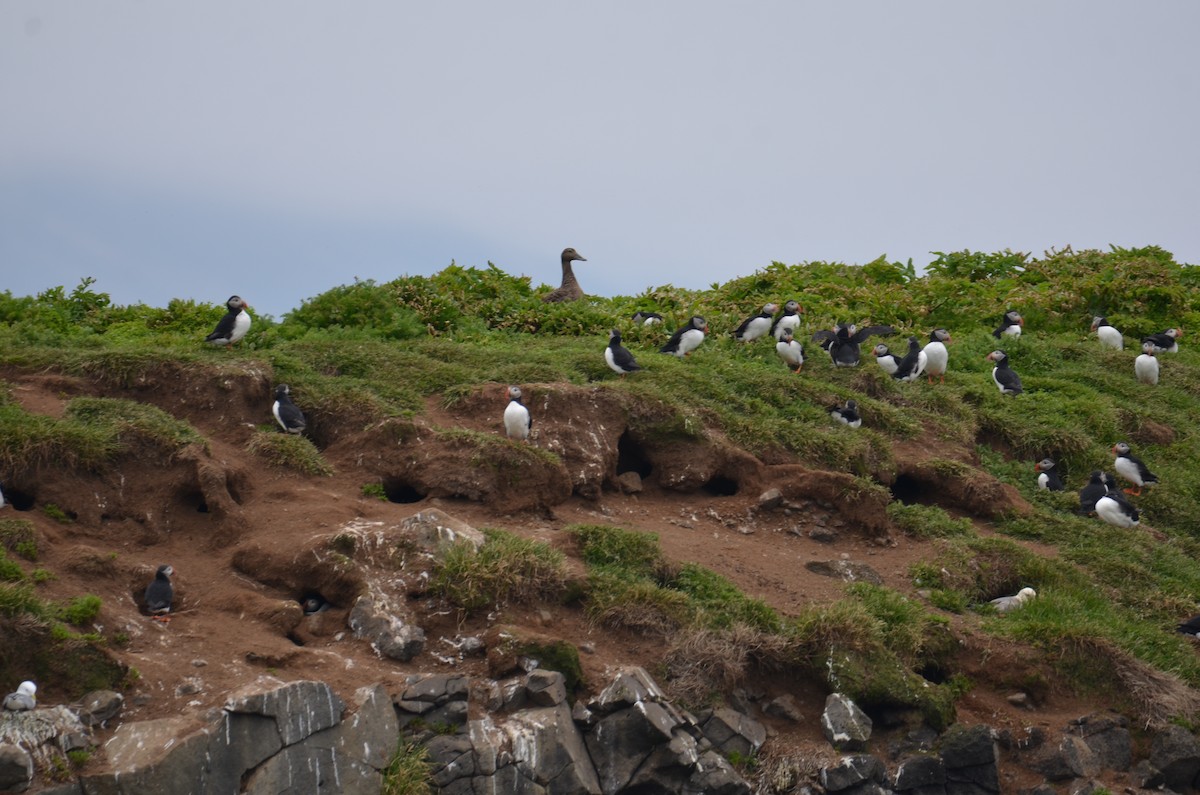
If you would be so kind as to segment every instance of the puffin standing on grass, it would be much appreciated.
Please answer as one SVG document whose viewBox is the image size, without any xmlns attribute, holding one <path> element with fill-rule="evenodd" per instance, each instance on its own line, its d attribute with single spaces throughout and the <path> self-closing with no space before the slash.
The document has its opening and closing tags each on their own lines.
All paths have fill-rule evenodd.
<svg viewBox="0 0 1200 795">
<path fill-rule="evenodd" d="M 1039 473 L 1037 478 L 1037 482 L 1040 489 L 1051 491 L 1063 491 L 1065 487 L 1057 471 L 1055 462 L 1051 458 L 1046 458 L 1035 465 L 1035 471 Z"/>
<path fill-rule="evenodd" d="M 664 319 L 662 315 L 651 311 L 643 310 L 639 310 L 632 315 L 631 319 L 633 323 L 644 325 L 653 325 L 662 323 Z"/>
<path fill-rule="evenodd" d="M 778 308 L 776 303 L 767 303 L 763 307 L 761 312 L 744 320 L 734 332 L 734 338 L 741 342 L 747 343 L 759 338 L 768 334 L 773 324 L 773 317 Z"/>
<path fill-rule="evenodd" d="M 1156 353 L 1161 352 L 1178 353 L 1178 341 L 1183 335 L 1182 329 L 1175 328 L 1171 328 L 1161 332 L 1143 338 L 1143 343 L 1152 343 Z"/>
<path fill-rule="evenodd" d="M 1096 502 L 1095 511 L 1097 517 L 1109 524 L 1117 527 L 1128 528 L 1136 526 L 1139 522 L 1139 512 L 1120 492 L 1113 490 L 1103 496 Z"/>
<path fill-rule="evenodd" d="M 997 339 L 1001 339 L 1004 336 L 1009 336 L 1017 340 L 1021 335 L 1024 321 L 1021 315 L 1014 310 L 1010 310 L 1005 313 L 1000 324 L 991 334 Z"/>
<path fill-rule="evenodd" d="M 898 369 L 900 361 L 900 358 L 893 354 L 885 343 L 878 343 L 874 348 L 872 352 L 878 365 L 890 376 L 894 376 Z"/>
<path fill-rule="evenodd" d="M 503 419 L 507 437 L 523 441 L 528 440 L 531 428 L 531 417 L 528 408 L 524 406 L 521 400 L 523 391 L 516 385 L 507 388 L 508 405 L 505 410 Z"/>
<path fill-rule="evenodd" d="M 776 352 L 788 368 L 799 374 L 804 361 L 803 345 L 794 339 L 792 330 L 785 327 L 776 345 Z"/>
<path fill-rule="evenodd" d="M 1019 395 L 1023 390 L 1020 378 L 1017 373 L 1010 368 L 1007 355 L 1002 351 L 996 350 L 984 357 L 994 362 L 995 366 L 992 372 L 993 379 L 1002 395 Z"/>
<path fill-rule="evenodd" d="M 1091 330 L 1095 332 L 1102 347 L 1111 348 L 1117 350 L 1123 350 L 1123 338 L 1120 332 L 1108 322 L 1107 318 L 1100 316 L 1094 316 L 1091 326 Z"/>
<path fill-rule="evenodd" d="M 1090 472 L 1089 480 L 1079 492 L 1079 499 L 1080 503 L 1079 514 L 1087 516 L 1095 512 L 1097 501 L 1116 488 L 1115 480 L 1110 474 L 1097 470 Z"/>
<path fill-rule="evenodd" d="M 146 608 L 154 620 L 165 624 L 170 621 L 170 612 L 174 596 L 173 587 L 170 578 L 174 572 L 172 566 L 163 564 L 159 566 L 156 571 L 155 577 L 147 586 L 144 593 Z"/>
<path fill-rule="evenodd" d="M 568 247 L 561 252 L 562 276 L 561 286 L 542 298 L 542 302 L 562 302 L 579 300 L 584 297 L 584 293 L 575 276 L 571 265 L 572 261 L 588 261 L 573 248 Z"/>
<path fill-rule="evenodd" d="M 784 311 L 780 318 L 776 320 L 771 330 L 771 334 L 778 340 L 781 340 L 784 330 L 792 330 L 793 336 L 800 325 L 803 308 L 794 300 L 789 300 L 784 305 Z"/>
<path fill-rule="evenodd" d="M 895 379 L 908 382 L 915 381 L 924 371 L 927 363 L 926 356 L 916 337 L 909 337 L 908 350 L 905 356 L 899 360 L 896 371 L 891 375 Z"/>
<path fill-rule="evenodd" d="M 830 330 L 819 330 L 811 337 L 829 352 L 833 365 L 841 367 L 853 367 L 858 365 L 860 360 L 860 344 L 873 335 L 889 336 L 895 333 L 893 327 L 887 325 L 869 326 L 859 329 L 855 324 L 839 324 Z"/>
<path fill-rule="evenodd" d="M 289 434 L 299 435 L 303 433 L 306 428 L 306 420 L 302 412 L 290 398 L 290 387 L 286 384 L 280 384 L 275 391 L 275 401 L 272 408 L 273 414 L 283 431 Z"/>
<path fill-rule="evenodd" d="M 943 383 L 948 364 L 948 350 L 946 346 L 951 340 L 951 334 L 945 328 L 937 328 L 930 333 L 929 342 L 922 348 L 926 358 L 926 366 L 925 370 L 928 382 L 932 384 L 934 375 Z"/>
<path fill-rule="evenodd" d="M 9 711 L 24 711 L 33 710 L 36 706 L 36 684 L 31 681 L 23 681 L 14 693 L 8 694 L 3 701 L 3 709 Z"/>
<path fill-rule="evenodd" d="M 1135 374 L 1139 382 L 1148 385 L 1157 385 L 1159 378 L 1159 362 L 1155 355 L 1155 345 L 1148 341 L 1142 344 L 1142 353 L 1135 360 Z"/>
<path fill-rule="evenodd" d="M 213 332 L 206 336 L 205 341 L 214 345 L 225 345 L 227 349 L 231 349 L 233 345 L 245 337 L 251 326 L 251 317 L 246 310 L 250 308 L 247 302 L 239 296 L 235 295 L 230 297 L 226 303 L 227 312 L 218 323 Z"/>
<path fill-rule="evenodd" d="M 857 404 L 855 400 L 850 399 L 842 406 L 835 405 L 828 408 L 828 412 L 831 418 L 837 422 L 858 429 L 861 425 L 861 417 L 857 410 Z"/>
<path fill-rule="evenodd" d="M 1113 446 L 1112 451 L 1115 456 L 1114 467 L 1118 475 L 1133 484 L 1135 488 L 1125 488 L 1125 492 L 1134 496 L 1140 496 L 1143 487 L 1150 487 L 1158 484 L 1159 480 L 1145 465 L 1141 460 L 1131 454 L 1131 447 L 1126 443 L 1122 442 Z"/>
<path fill-rule="evenodd" d="M 673 354 L 678 357 L 687 356 L 703 342 L 708 329 L 707 324 L 703 317 L 697 315 L 690 318 L 687 324 L 676 330 L 665 345 L 660 348 L 660 352 Z"/>
<path fill-rule="evenodd" d="M 615 328 L 610 331 L 609 343 L 604 352 L 606 362 L 610 368 L 624 378 L 626 374 L 641 369 L 631 352 L 622 346 L 622 338 L 619 330 Z"/>
</svg>

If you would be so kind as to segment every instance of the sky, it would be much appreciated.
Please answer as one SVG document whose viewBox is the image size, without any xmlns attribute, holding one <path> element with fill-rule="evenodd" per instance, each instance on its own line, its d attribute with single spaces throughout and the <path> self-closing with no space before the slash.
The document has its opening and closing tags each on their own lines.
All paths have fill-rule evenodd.
<svg viewBox="0 0 1200 795">
<path fill-rule="evenodd" d="M 451 263 L 528 275 L 534 284 L 559 285 L 559 251 L 570 245 L 588 259 L 575 270 L 588 294 L 631 296 L 664 284 L 700 289 L 751 273 L 773 262 L 911 260 L 920 269 L 939 251 L 1027 251 L 1159 245 L 1184 263 L 1200 264 L 1200 67 L 1194 55 L 1200 5 L 1192 0 L 1008 0 L 1002 3 L 920 0 L 563 2 L 347 3 L 277 0 L 159 3 L 132 1 L 5 0 L 0 6 L 0 289 L 24 296 L 89 277 L 117 303 L 162 306 L 175 297 L 221 305 L 234 292 L 275 318 L 341 283 L 433 274 Z"/>
</svg>

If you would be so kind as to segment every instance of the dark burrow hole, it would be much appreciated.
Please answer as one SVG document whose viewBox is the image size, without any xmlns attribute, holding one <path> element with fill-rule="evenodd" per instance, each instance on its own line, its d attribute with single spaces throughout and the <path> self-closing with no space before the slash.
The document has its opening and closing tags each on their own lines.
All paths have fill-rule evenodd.
<svg viewBox="0 0 1200 795">
<path fill-rule="evenodd" d="M 295 646 L 301 646 L 301 647 L 305 645 L 304 641 L 298 637 L 295 633 L 288 633 L 286 636 L 288 640 L 292 642 Z"/>
<path fill-rule="evenodd" d="M 625 431 L 618 440 L 618 458 L 616 470 L 618 475 L 628 472 L 635 472 L 643 479 L 648 477 L 653 471 L 652 464 L 646 456 L 641 446 L 631 437 L 629 433 Z"/>
<path fill-rule="evenodd" d="M 411 484 L 398 478 L 385 478 L 382 483 L 387 501 L 394 503 L 407 504 L 421 501 L 426 495 Z"/>
<path fill-rule="evenodd" d="M 35 497 L 19 489 L 5 488 L 3 492 L 6 502 L 12 506 L 16 511 L 29 511 L 34 509 L 35 503 Z"/>
<path fill-rule="evenodd" d="M 737 481 L 722 475 L 716 475 L 704 484 L 702 488 L 704 492 L 712 496 L 732 496 L 737 494 L 739 490 L 739 485 Z"/>
<path fill-rule="evenodd" d="M 198 490 L 193 489 L 185 491 L 180 495 L 180 500 L 183 505 L 200 513 L 209 513 L 209 508 L 202 493 Z"/>
<path fill-rule="evenodd" d="M 890 488 L 891 495 L 895 499 L 905 505 L 920 504 L 932 504 L 932 499 L 927 484 L 906 474 L 899 474 Z"/>
<path fill-rule="evenodd" d="M 944 684 L 949 678 L 949 673 L 939 665 L 935 663 L 929 663 L 915 671 L 919 675 L 927 681 L 933 684 Z"/>
</svg>

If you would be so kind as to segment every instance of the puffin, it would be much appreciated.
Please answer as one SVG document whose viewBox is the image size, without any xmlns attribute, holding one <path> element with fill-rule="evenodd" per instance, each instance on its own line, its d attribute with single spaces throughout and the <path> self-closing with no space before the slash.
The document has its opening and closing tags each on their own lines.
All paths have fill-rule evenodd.
<svg viewBox="0 0 1200 795">
<path fill-rule="evenodd" d="M 304 615 L 309 616 L 328 610 L 331 605 L 320 594 L 310 593 L 302 598 L 300 601 Z"/>
<path fill-rule="evenodd" d="M 799 373 L 804 362 L 803 345 L 794 339 L 792 329 L 784 328 L 776 345 L 776 352 L 787 367 L 795 372 Z"/>
<path fill-rule="evenodd" d="M 531 418 L 529 410 L 521 403 L 522 393 L 520 388 L 514 385 L 507 388 L 507 395 L 509 402 L 504 413 L 504 425 L 508 437 L 523 441 L 527 440 L 531 429 Z"/>
<path fill-rule="evenodd" d="M 860 359 L 860 344 L 872 335 L 889 336 L 895 333 L 894 329 L 889 325 L 869 326 L 859 329 L 854 323 L 849 324 L 839 324 L 831 330 L 821 330 L 813 334 L 812 340 L 818 342 L 829 352 L 833 365 L 841 367 L 849 367 L 858 366 Z"/>
<path fill-rule="evenodd" d="M 1102 347 L 1111 348 L 1117 350 L 1123 350 L 1123 338 L 1120 332 L 1108 322 L 1107 318 L 1100 316 L 1095 316 L 1092 321 L 1091 330 L 1095 332 Z"/>
<path fill-rule="evenodd" d="M 1094 514 L 1098 500 L 1108 494 L 1110 490 L 1115 490 L 1115 479 L 1109 474 L 1095 469 L 1090 474 L 1088 482 L 1079 492 L 1080 507 L 1078 512 L 1082 515 Z"/>
<path fill-rule="evenodd" d="M 872 352 L 876 361 L 883 370 L 889 375 L 894 376 L 899 366 L 900 358 L 891 353 L 889 348 L 886 344 L 880 343 L 874 347 Z"/>
<path fill-rule="evenodd" d="M 703 317 L 697 315 L 690 318 L 688 323 L 675 331 L 664 346 L 660 347 L 660 352 L 673 354 L 678 357 L 687 356 L 703 342 L 708 329 L 707 324 Z"/>
<path fill-rule="evenodd" d="M 1121 442 L 1113 446 L 1112 451 L 1115 456 L 1114 466 L 1118 475 L 1133 484 L 1136 488 L 1125 488 L 1124 492 L 1135 496 L 1139 496 L 1143 487 L 1150 487 L 1158 484 L 1159 480 L 1145 465 L 1141 460 L 1131 454 L 1130 447 L 1127 443 Z"/>
<path fill-rule="evenodd" d="M 153 619 L 162 623 L 170 622 L 170 613 L 174 595 L 173 586 L 170 579 L 174 572 L 173 568 L 169 565 L 164 564 L 159 566 L 156 571 L 155 577 L 146 587 L 144 595 L 147 611 L 152 614 Z"/>
<path fill-rule="evenodd" d="M 925 370 L 928 382 L 932 384 L 934 376 L 938 376 L 943 384 L 948 362 L 948 350 L 946 345 L 951 342 L 951 336 L 947 329 L 937 328 L 930 333 L 929 340 L 923 349 L 926 359 L 926 366 Z"/>
<path fill-rule="evenodd" d="M 1096 502 L 1095 510 L 1096 516 L 1109 524 L 1117 527 L 1128 528 L 1136 526 L 1139 522 L 1139 511 L 1119 492 L 1114 490 L 1107 493 Z"/>
<path fill-rule="evenodd" d="M 1005 313 L 1000 324 L 991 334 L 997 339 L 1001 339 L 1004 336 L 1009 336 L 1015 339 L 1019 338 L 1021 334 L 1024 321 L 1021 315 L 1014 310 L 1010 310 Z"/>
<path fill-rule="evenodd" d="M 1148 385 L 1157 385 L 1159 378 L 1159 362 L 1155 355 L 1155 345 L 1147 340 L 1142 345 L 1142 353 L 1135 360 L 1135 374 L 1139 382 Z"/>
<path fill-rule="evenodd" d="M 272 408 L 272 413 L 285 433 L 298 435 L 302 434 L 306 428 L 306 420 L 302 412 L 290 398 L 290 387 L 286 384 L 281 384 L 276 387 L 275 394 L 275 401 Z"/>
<path fill-rule="evenodd" d="M 574 301 L 584 298 L 584 293 L 573 272 L 571 261 L 588 261 L 573 248 L 569 247 L 562 251 L 561 255 L 562 273 L 562 281 L 561 286 L 542 298 L 543 302 L 552 303 Z"/>
<path fill-rule="evenodd" d="M 614 371 L 620 374 L 623 379 L 627 373 L 642 369 L 635 360 L 631 352 L 621 345 L 622 339 L 619 330 L 615 328 L 610 331 L 608 345 L 605 349 L 604 356 L 609 367 Z"/>
<path fill-rule="evenodd" d="M 927 363 L 925 354 L 921 347 L 918 339 L 914 336 L 909 336 L 908 350 L 904 357 L 899 360 L 896 372 L 892 373 L 892 377 L 898 380 L 909 382 L 915 381 L 924 371 Z"/>
<path fill-rule="evenodd" d="M 1178 339 L 1183 336 L 1182 330 L 1175 328 L 1171 328 L 1161 332 L 1144 337 L 1142 343 L 1153 343 L 1156 353 L 1163 352 L 1178 353 Z"/>
<path fill-rule="evenodd" d="M 835 405 L 828 408 L 828 413 L 832 419 L 853 428 L 859 428 L 861 425 L 861 418 L 857 410 L 857 402 L 851 398 L 842 406 Z"/>
<path fill-rule="evenodd" d="M 800 315 L 805 310 L 794 300 L 788 300 L 784 305 L 784 309 L 783 313 L 775 322 L 771 330 L 771 334 L 778 340 L 782 339 L 784 330 L 790 330 L 794 333 L 799 328 L 801 321 Z"/>
<path fill-rule="evenodd" d="M 773 317 L 778 308 L 776 303 L 766 303 L 760 313 L 744 320 L 734 332 L 734 338 L 743 343 L 750 342 L 769 333 L 773 323 Z"/>
<path fill-rule="evenodd" d="M 651 311 L 639 310 L 632 315 L 631 319 L 633 323 L 643 325 L 650 325 L 661 324 L 664 320 L 662 315 Z"/>
<path fill-rule="evenodd" d="M 1046 458 L 1035 465 L 1035 471 L 1039 473 L 1037 478 L 1037 482 L 1040 489 L 1051 491 L 1063 491 L 1065 487 L 1057 471 L 1055 462 L 1051 458 Z"/>
<path fill-rule="evenodd" d="M 225 345 L 228 350 L 246 335 L 251 326 L 251 317 L 246 310 L 250 308 L 249 304 L 239 296 L 233 294 L 226 303 L 227 312 L 221 319 L 213 331 L 205 338 L 206 342 L 215 345 Z"/>
<path fill-rule="evenodd" d="M 992 372 L 993 379 L 1002 395 L 1019 395 L 1023 390 L 1020 378 L 1017 373 L 1010 368 L 1008 362 L 1008 356 L 1002 351 L 996 350 L 984 357 L 994 362 L 995 366 Z"/>
<path fill-rule="evenodd" d="M 24 711 L 33 710 L 36 706 L 36 684 L 31 681 L 23 681 L 14 693 L 8 694 L 3 701 L 3 709 L 9 711 Z"/>
<path fill-rule="evenodd" d="M 1014 611 L 1038 596 L 1033 588 L 1027 587 L 1023 587 L 1015 596 L 1004 596 L 993 599 L 989 602 L 998 612 L 1003 613 Z"/>
<path fill-rule="evenodd" d="M 1200 637 L 1200 615 L 1195 615 L 1184 622 L 1177 625 L 1176 631 L 1185 634 Z"/>
</svg>

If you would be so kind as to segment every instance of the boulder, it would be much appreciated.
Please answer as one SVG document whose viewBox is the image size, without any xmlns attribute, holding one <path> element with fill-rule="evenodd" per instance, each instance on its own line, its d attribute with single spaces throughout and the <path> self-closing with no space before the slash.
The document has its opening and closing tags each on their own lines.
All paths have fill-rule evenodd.
<svg viewBox="0 0 1200 795">
<path fill-rule="evenodd" d="M 821 720 L 822 731 L 832 746 L 839 751 L 864 750 L 872 732 L 872 721 L 851 699 L 840 693 L 831 693 L 827 697 Z"/>
<path fill-rule="evenodd" d="M 836 765 L 822 768 L 820 772 L 820 783 L 829 794 L 853 789 L 857 791 L 863 784 L 883 784 L 887 771 L 882 761 L 872 755 L 852 755 L 842 757 Z"/>
<path fill-rule="evenodd" d="M 942 795 L 945 791 L 946 776 L 944 763 L 939 757 L 928 755 L 921 755 L 905 759 L 898 765 L 892 787 L 896 792 L 911 793 L 915 795 Z"/>
<path fill-rule="evenodd" d="M 1031 768 L 1051 781 L 1061 781 L 1083 777 L 1090 777 L 1098 774 L 1102 768 L 1101 761 L 1081 737 L 1066 735 L 1056 748 L 1044 747 L 1028 762 Z"/>
<path fill-rule="evenodd" d="M 92 692 L 85 695 L 77 712 L 82 723 L 87 726 L 101 725 L 119 713 L 123 707 L 124 697 L 120 694 L 110 690 L 101 690 Z"/>
<path fill-rule="evenodd" d="M 359 597 L 352 608 L 348 622 L 350 628 L 357 638 L 368 640 L 375 651 L 382 656 L 406 662 L 418 655 L 425 647 L 425 632 L 417 625 L 403 621 L 398 616 L 396 607 L 381 595 L 368 593 Z"/>
<path fill-rule="evenodd" d="M 714 710 L 711 716 L 704 723 L 702 728 L 705 736 L 722 754 L 728 758 L 736 754 L 744 759 L 753 756 L 766 740 L 766 730 L 762 724 L 750 717 L 727 707 L 722 707 Z"/>
<path fill-rule="evenodd" d="M 443 553 L 456 544 L 466 542 L 478 550 L 486 540 L 484 534 L 467 523 L 451 516 L 435 508 L 430 508 L 417 513 L 403 520 L 400 525 L 401 531 L 420 548 L 430 552 Z"/>
<path fill-rule="evenodd" d="M 34 770 L 32 756 L 19 746 L 3 742 L 0 746 L 0 792 L 10 792 L 15 793 L 25 791 L 31 784 Z"/>
<path fill-rule="evenodd" d="M 1150 764 L 1161 773 L 1164 785 L 1171 790 L 1182 792 L 1191 788 L 1200 770 L 1200 743 L 1192 733 L 1179 726 L 1172 725 L 1165 728 L 1153 738 L 1149 760 Z"/>
<path fill-rule="evenodd" d="M 512 715 L 502 728 L 509 736 L 514 761 L 524 775 L 549 791 L 563 795 L 601 795 L 600 784 L 588 754 L 582 737 L 571 719 L 570 709 L 563 703 L 553 707 L 524 710 Z"/>
<path fill-rule="evenodd" d="M 985 725 L 966 727 L 956 723 L 946 731 L 940 742 L 940 755 L 946 770 L 946 795 L 979 795 L 983 793 L 999 793 L 998 750 L 993 730 Z"/>
<path fill-rule="evenodd" d="M 1128 720 L 1122 716 L 1103 716 L 1089 715 L 1072 722 L 1072 730 L 1078 733 L 1104 769 L 1123 772 L 1129 770 L 1133 761 L 1132 737 L 1128 729 Z"/>
</svg>

